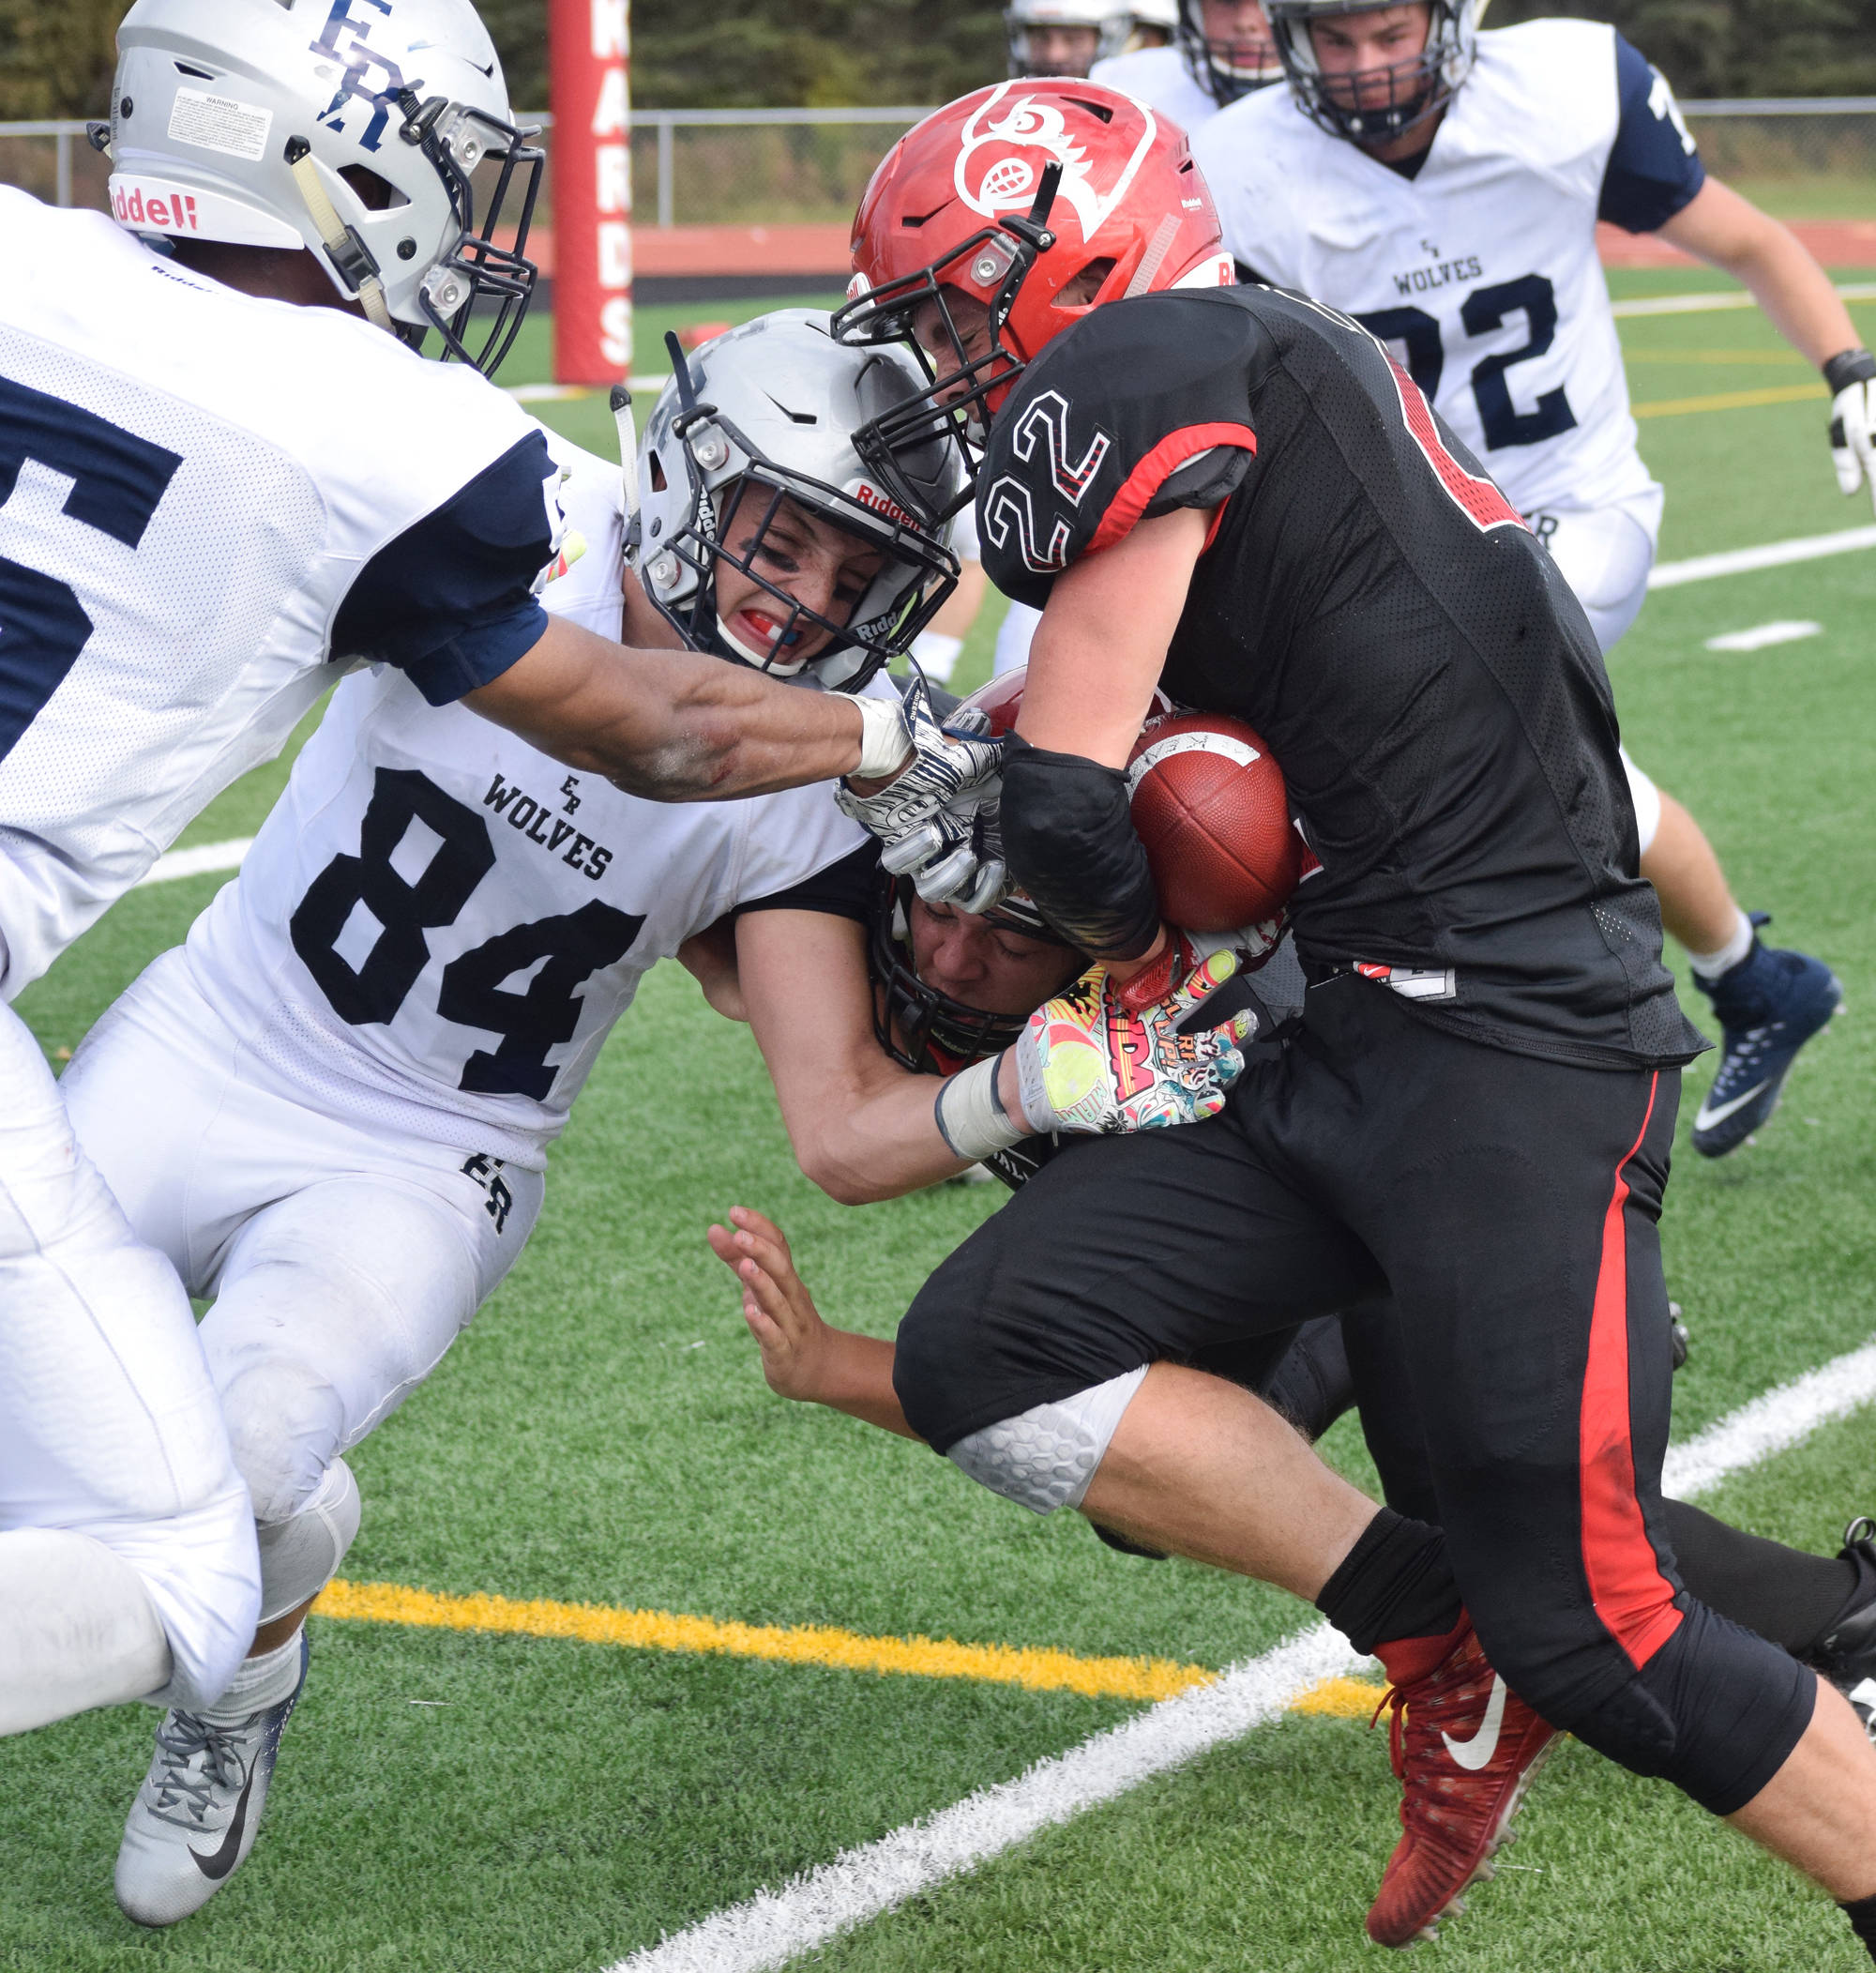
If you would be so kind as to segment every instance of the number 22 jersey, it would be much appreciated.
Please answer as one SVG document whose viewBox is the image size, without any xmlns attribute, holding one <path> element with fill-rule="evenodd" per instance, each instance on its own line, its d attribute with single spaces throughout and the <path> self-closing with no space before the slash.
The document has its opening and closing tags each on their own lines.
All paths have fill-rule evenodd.
<svg viewBox="0 0 1876 1973">
<path fill-rule="evenodd" d="M 1243 99 L 1209 122 L 1192 143 L 1233 255 L 1260 280 L 1311 296 L 1359 320 L 1384 342 L 1520 512 L 1601 507 L 1657 493 L 1638 450 L 1617 333 L 1595 239 L 1598 217 L 1636 234 L 1658 229 L 1700 191 L 1705 174 L 1666 81 L 1608 24 L 1556 18 L 1480 35 L 1476 63 L 1445 112 L 1419 170 L 1411 179 L 1312 123 L 1284 88 Z"/>
<path fill-rule="evenodd" d="M 868 843 L 825 783 L 722 803 L 661 804 L 626 794 L 597 773 L 577 772 L 463 706 L 432 707 L 401 672 L 383 664 L 342 682 L 240 870 L 191 928 L 184 952 L 191 979 L 243 1045 L 247 1073 L 311 1109 L 539 1169 L 606 1038 L 653 964 L 726 915 L 791 891 Z M 559 499 L 586 553 L 542 590 L 548 610 L 616 640 L 622 624 L 619 470 L 556 439 L 553 448 L 571 469 Z"/>
</svg>

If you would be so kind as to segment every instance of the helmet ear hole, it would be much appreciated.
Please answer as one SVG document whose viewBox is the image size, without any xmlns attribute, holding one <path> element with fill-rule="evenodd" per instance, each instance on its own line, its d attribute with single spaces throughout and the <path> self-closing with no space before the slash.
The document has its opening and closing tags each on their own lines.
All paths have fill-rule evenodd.
<svg viewBox="0 0 1876 1973">
<path fill-rule="evenodd" d="M 1092 303 L 1112 276 L 1117 265 L 1115 258 L 1109 256 L 1091 261 L 1067 281 L 1060 292 L 1059 302 L 1065 307 L 1080 307 Z"/>
<path fill-rule="evenodd" d="M 342 167 L 338 175 L 370 211 L 384 211 L 395 209 L 410 203 L 408 197 L 391 183 L 365 166 L 354 164 Z"/>
<path fill-rule="evenodd" d="M 654 449 L 649 456 L 649 479 L 653 492 L 661 493 L 668 491 L 669 482 L 658 452 Z"/>
</svg>

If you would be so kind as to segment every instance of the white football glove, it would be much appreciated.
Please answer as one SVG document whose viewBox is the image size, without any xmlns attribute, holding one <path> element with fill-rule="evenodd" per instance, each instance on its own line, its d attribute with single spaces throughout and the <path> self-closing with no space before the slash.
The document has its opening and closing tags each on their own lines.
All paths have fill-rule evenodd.
<svg viewBox="0 0 1876 1973">
<path fill-rule="evenodd" d="M 1033 1014 L 1014 1047 L 1022 1108 L 1033 1131 L 1112 1134 L 1195 1121 L 1217 1115 L 1245 1066 L 1238 1043 L 1256 1024 L 1248 1011 L 1216 1028 L 1183 1035 L 1178 1026 L 1237 967 L 1233 955 L 1224 951 L 1206 961 L 1164 997 L 1135 1012 L 1123 1005 L 1105 965 L 1098 965 Z"/>
<path fill-rule="evenodd" d="M 861 797 L 843 782 L 835 790 L 838 806 L 882 842 L 882 865 L 894 875 L 911 874 L 920 896 L 931 903 L 953 903 L 969 912 L 989 910 L 1007 888 L 1001 861 L 982 849 L 981 812 L 998 800 L 1004 741 L 989 736 L 980 715 L 970 714 L 948 729 L 938 724 L 925 680 L 915 674 L 904 696 L 903 713 L 914 755 L 880 791 Z"/>
<path fill-rule="evenodd" d="M 1867 350 L 1853 349 L 1831 358 L 1823 372 L 1833 397 L 1828 435 L 1839 491 L 1848 496 L 1866 484 L 1876 501 L 1876 358 Z"/>
</svg>

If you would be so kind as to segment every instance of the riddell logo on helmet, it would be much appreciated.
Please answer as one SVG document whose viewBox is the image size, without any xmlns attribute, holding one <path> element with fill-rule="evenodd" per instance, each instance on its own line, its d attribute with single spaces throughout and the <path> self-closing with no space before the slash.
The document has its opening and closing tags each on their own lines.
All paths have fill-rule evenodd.
<svg viewBox="0 0 1876 1973">
<path fill-rule="evenodd" d="M 853 482 L 847 490 L 850 496 L 861 506 L 878 513 L 898 525 L 915 529 L 921 526 L 918 519 L 880 491 L 863 479 Z"/>
<path fill-rule="evenodd" d="M 180 190 L 159 194 L 134 184 L 115 183 L 111 190 L 111 202 L 113 215 L 120 223 L 129 227 L 175 232 L 199 232 L 200 226 L 195 197 Z"/>
<path fill-rule="evenodd" d="M 1087 151 L 1070 134 L 1063 109 L 1053 101 L 1027 94 L 1004 101 L 1017 83 L 1006 82 L 994 90 L 966 122 L 954 172 L 955 189 L 966 206 L 987 218 L 1030 207 L 1043 170 L 1051 160 L 1063 166 L 1054 214 L 1066 208 L 1076 215 L 1084 241 L 1092 239 L 1121 203 L 1157 136 L 1157 119 L 1144 103 L 1134 104 L 1143 121 L 1142 134 L 1108 190 L 1097 185 Z"/>
</svg>

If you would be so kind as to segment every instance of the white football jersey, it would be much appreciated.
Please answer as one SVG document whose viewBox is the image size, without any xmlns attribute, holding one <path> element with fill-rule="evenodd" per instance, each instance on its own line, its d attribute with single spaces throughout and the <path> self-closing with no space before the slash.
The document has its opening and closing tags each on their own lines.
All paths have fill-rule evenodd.
<svg viewBox="0 0 1876 1973">
<path fill-rule="evenodd" d="M 371 656 L 406 664 L 432 696 L 448 699 L 499 673 L 545 628 L 527 586 L 552 554 L 553 474 L 537 429 L 502 392 L 468 368 L 427 362 L 389 335 L 337 310 L 255 299 L 186 271 L 98 214 L 48 207 L 20 190 L 0 187 L 0 222 L 10 262 L 0 294 L 0 993 L 11 998 L 141 875 L 212 796 L 279 747 L 344 660 Z"/>
<path fill-rule="evenodd" d="M 1638 232 L 1660 226 L 1699 190 L 1704 174 L 1667 83 L 1610 25 L 1551 18 L 1479 35 L 1477 62 L 1447 109 L 1417 175 L 1410 179 L 1312 123 L 1286 89 L 1270 89 L 1235 104 L 1208 124 L 1192 147 L 1216 200 L 1228 249 L 1264 281 L 1302 292 L 1360 320 L 1383 340 L 1521 512 L 1600 507 L 1650 493 L 1655 485 L 1639 455 L 1618 339 L 1595 238 L 1598 216 Z"/>
<path fill-rule="evenodd" d="M 1195 80 L 1182 52 L 1171 45 L 1127 52 L 1096 63 L 1089 71 L 1089 79 L 1136 99 L 1179 125 L 1189 137 L 1219 113 L 1218 101 Z"/>
<path fill-rule="evenodd" d="M 829 783 L 725 803 L 661 804 L 625 794 L 597 773 L 576 772 L 462 706 L 432 707 L 397 669 L 379 665 L 342 682 L 241 868 L 191 929 L 185 950 L 193 980 L 245 1044 L 253 1075 L 311 1108 L 539 1169 L 608 1034 L 653 964 L 738 906 L 789 890 L 865 844 L 865 833 L 838 811 Z M 553 447 L 573 469 L 560 498 L 586 553 L 542 592 L 549 608 L 613 639 L 621 632 L 619 470 L 556 439 Z"/>
</svg>

